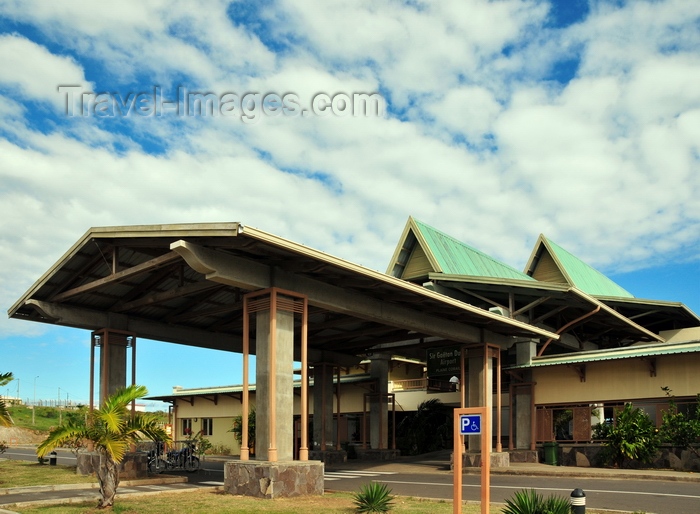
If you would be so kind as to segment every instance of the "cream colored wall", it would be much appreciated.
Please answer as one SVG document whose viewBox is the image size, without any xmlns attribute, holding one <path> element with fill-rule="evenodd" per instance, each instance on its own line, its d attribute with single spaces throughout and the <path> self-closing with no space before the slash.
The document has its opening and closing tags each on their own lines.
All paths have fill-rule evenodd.
<svg viewBox="0 0 700 514">
<path fill-rule="evenodd" d="M 700 392 L 700 354 L 690 353 L 656 357 L 656 377 L 650 377 L 649 363 L 639 358 L 614 360 L 586 364 L 586 382 L 581 382 L 575 369 L 564 365 L 533 368 L 533 379 L 536 383 L 535 390 L 535 404 L 571 403 L 619 400 L 627 400 L 665 397 L 661 387 L 669 387 L 675 396 L 694 396 Z"/>
<path fill-rule="evenodd" d="M 229 447 L 233 455 L 240 454 L 240 446 L 235 439 L 234 434 L 227 431 L 232 427 L 233 417 L 241 415 L 241 401 L 227 396 L 220 395 L 216 406 L 213 402 L 200 397 L 195 397 L 193 405 L 181 399 L 177 400 L 176 423 L 174 427 L 174 439 L 183 441 L 186 437 L 182 432 L 182 425 L 181 420 L 187 418 L 192 419 L 192 429 L 195 434 L 202 428 L 202 418 L 213 418 L 213 435 L 205 437 L 214 445 L 223 445 Z M 255 405 L 255 395 L 251 392 L 251 406 Z"/>
</svg>

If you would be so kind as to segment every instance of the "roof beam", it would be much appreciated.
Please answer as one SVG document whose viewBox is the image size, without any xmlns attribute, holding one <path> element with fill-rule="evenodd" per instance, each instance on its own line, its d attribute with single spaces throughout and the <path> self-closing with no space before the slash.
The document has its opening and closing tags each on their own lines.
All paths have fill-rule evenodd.
<svg viewBox="0 0 700 514">
<path fill-rule="evenodd" d="M 203 291 L 224 287 L 220 284 L 206 281 L 202 281 L 175 288 L 170 290 L 151 294 L 139 299 L 116 305 L 111 309 L 115 312 L 123 312 L 145 306 L 148 306 L 182 297 L 191 295 Z"/>
<path fill-rule="evenodd" d="M 179 254 L 195 270 L 205 275 L 207 279 L 248 290 L 257 290 L 272 287 L 277 287 L 308 295 L 309 304 L 333 311 L 355 316 L 366 320 L 441 337 L 459 342 L 471 343 L 481 341 L 481 330 L 473 326 L 428 315 L 423 312 L 382 301 L 371 297 L 314 279 L 297 275 L 253 261 L 180 240 L 171 244 L 171 249 Z M 488 340 L 496 343 L 509 338 L 495 333 L 489 333 Z"/>
<path fill-rule="evenodd" d="M 174 252 L 170 252 L 161 256 L 151 259 L 140 264 L 113 274 L 109 276 L 74 288 L 54 296 L 51 300 L 53 302 L 61 302 L 77 295 L 93 291 L 113 283 L 122 281 L 145 272 L 152 271 L 171 262 L 180 258 L 178 254 Z"/>
<path fill-rule="evenodd" d="M 104 328 L 112 328 L 131 331 L 137 334 L 139 338 L 149 339 L 229 352 L 242 353 L 242 336 L 223 333 L 216 333 L 180 325 L 168 324 L 125 315 L 82 308 L 32 299 L 27 301 L 25 305 L 31 307 L 40 313 L 47 322 L 51 323 L 94 331 Z M 353 366 L 360 362 L 359 358 L 353 355 L 309 348 L 308 353 L 309 359 L 322 360 L 344 366 Z M 295 350 L 295 359 L 300 360 L 299 350 Z M 250 345 L 254 348 L 254 342 Z"/>
</svg>

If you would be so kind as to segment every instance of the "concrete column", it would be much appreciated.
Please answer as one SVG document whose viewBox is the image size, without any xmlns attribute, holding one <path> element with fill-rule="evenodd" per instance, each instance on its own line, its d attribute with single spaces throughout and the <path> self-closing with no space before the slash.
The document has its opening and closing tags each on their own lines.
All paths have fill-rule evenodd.
<svg viewBox="0 0 700 514">
<path fill-rule="evenodd" d="M 515 449 L 530 449 L 532 433 L 532 425 L 531 394 L 525 388 L 518 388 L 516 397 L 510 399 L 511 403 L 515 403 L 514 421 L 515 445 Z M 522 341 L 516 343 L 516 365 L 529 364 L 537 351 L 537 345 L 536 341 Z M 525 382 L 531 382 L 532 376 L 532 372 L 529 370 L 523 370 L 523 377 Z"/>
<path fill-rule="evenodd" d="M 100 407 L 107 397 L 115 393 L 118 389 L 126 387 L 127 383 L 127 349 L 128 343 L 127 336 L 123 334 L 106 331 L 101 334 L 99 382 L 99 389 Z"/>
<path fill-rule="evenodd" d="M 485 370 L 484 365 L 484 349 L 469 349 L 467 355 L 469 388 L 467 401 L 469 407 L 478 407 L 483 406 L 487 407 L 490 413 L 493 409 L 493 359 L 489 358 Z M 468 436 L 468 450 L 478 452 L 481 450 L 481 436 Z M 495 430 L 495 420 L 492 420 L 492 430 Z"/>
<path fill-rule="evenodd" d="M 333 429 L 333 413 L 334 409 L 333 382 L 333 366 L 326 364 L 318 364 L 314 365 L 313 374 L 314 379 L 313 396 L 314 407 L 313 418 L 313 450 L 319 450 L 334 449 L 335 439 L 335 433 Z"/>
<path fill-rule="evenodd" d="M 390 360 L 391 356 L 387 354 L 377 354 L 370 357 L 371 362 L 370 371 L 370 375 L 377 385 L 377 390 L 374 392 L 379 394 L 370 400 L 370 449 L 388 449 L 388 404 L 386 396 L 388 392 L 388 381 Z"/>
<path fill-rule="evenodd" d="M 269 461 L 271 438 L 272 407 L 274 403 L 277 461 L 293 461 L 293 407 L 294 403 L 293 388 L 293 352 L 294 320 L 292 312 L 278 311 L 276 315 L 276 354 L 274 368 L 272 370 L 270 339 L 270 311 L 256 312 L 256 460 Z M 274 381 L 274 397 L 271 397 L 270 384 L 271 376 Z"/>
</svg>

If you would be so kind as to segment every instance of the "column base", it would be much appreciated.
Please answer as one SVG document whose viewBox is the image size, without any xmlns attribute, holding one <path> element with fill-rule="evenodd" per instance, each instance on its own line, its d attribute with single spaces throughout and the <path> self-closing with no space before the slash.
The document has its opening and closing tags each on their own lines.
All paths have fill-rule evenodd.
<svg viewBox="0 0 700 514">
<path fill-rule="evenodd" d="M 400 455 L 400 450 L 386 449 L 365 449 L 358 447 L 356 448 L 357 460 L 375 461 L 379 461 L 396 460 Z"/>
<path fill-rule="evenodd" d="M 309 460 L 321 461 L 327 466 L 342 464 L 347 462 L 347 452 L 343 450 L 309 450 Z"/>
<path fill-rule="evenodd" d="M 223 492 L 235 495 L 239 495 L 270 499 L 288 497 L 316 495 L 323 495 L 324 489 L 324 463 L 317 461 L 233 461 L 225 463 Z"/>
<path fill-rule="evenodd" d="M 463 455 L 463 460 L 462 464 L 463 470 L 467 468 L 481 467 L 481 452 L 465 452 Z M 508 452 L 491 452 L 490 457 L 491 463 L 491 467 L 509 467 L 510 461 L 510 456 Z M 453 470 L 454 468 L 453 464 L 454 454 L 451 454 L 450 461 L 450 469 Z"/>
</svg>

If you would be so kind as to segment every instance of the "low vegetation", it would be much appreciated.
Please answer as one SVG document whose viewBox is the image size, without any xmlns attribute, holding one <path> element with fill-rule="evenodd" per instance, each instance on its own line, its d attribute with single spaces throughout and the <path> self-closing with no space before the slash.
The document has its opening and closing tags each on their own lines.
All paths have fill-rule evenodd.
<svg viewBox="0 0 700 514">
<path fill-rule="evenodd" d="M 360 490 L 352 496 L 357 512 L 364 513 L 381 513 L 390 511 L 394 505 L 391 501 L 395 498 L 391 495 L 391 491 L 386 484 L 372 482 L 361 486 Z"/>
<path fill-rule="evenodd" d="M 23 487 L 39 485 L 73 484 L 82 483 L 96 483 L 97 479 L 93 476 L 76 475 L 76 466 L 61 466 L 63 465 L 51 466 L 41 465 L 37 462 L 13 460 L 0 460 L 0 488 L 6 488 Z"/>
<path fill-rule="evenodd" d="M 502 514 L 570 514 L 571 510 L 569 499 L 561 496 L 553 495 L 546 497 L 538 494 L 534 489 L 518 491 L 511 498 L 506 500 L 506 506 Z"/>
</svg>

